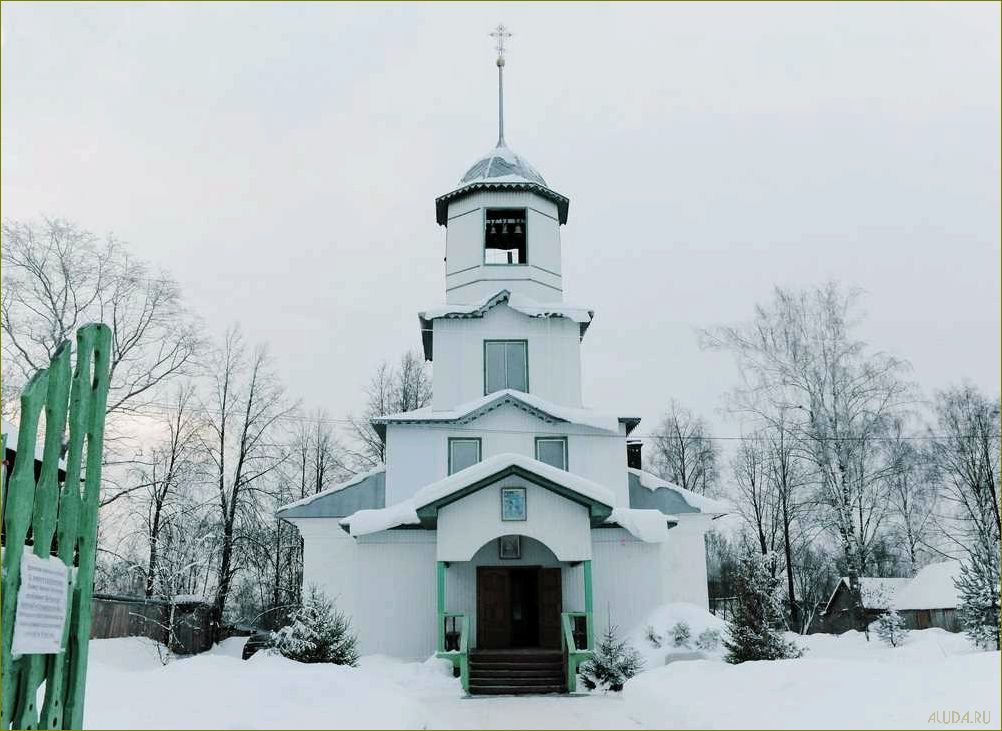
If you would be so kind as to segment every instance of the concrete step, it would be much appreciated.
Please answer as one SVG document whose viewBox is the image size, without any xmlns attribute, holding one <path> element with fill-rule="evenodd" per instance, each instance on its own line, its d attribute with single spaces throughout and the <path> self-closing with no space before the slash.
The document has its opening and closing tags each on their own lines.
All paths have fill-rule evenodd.
<svg viewBox="0 0 1002 731">
<path fill-rule="evenodd" d="M 490 674 L 475 674 L 471 673 L 469 682 L 481 685 L 488 684 L 519 684 L 532 685 L 554 683 L 559 683 L 563 682 L 563 674 L 531 675 L 517 675 L 501 676 Z"/>
<path fill-rule="evenodd" d="M 511 670 L 515 671 L 526 670 L 543 670 L 553 672 L 562 672 L 564 665 L 563 663 L 527 663 L 470 661 L 470 666 L 471 670 L 476 669 L 487 671 L 492 671 Z"/>
<path fill-rule="evenodd" d="M 538 685 L 481 685 L 475 686 L 471 684 L 469 689 L 470 695 L 516 695 L 560 693 L 566 692 L 566 687 L 562 684 Z"/>
<path fill-rule="evenodd" d="M 508 668 L 484 668 L 478 665 L 470 665 L 470 677 L 492 677 L 500 678 L 513 677 L 517 678 L 528 677 L 555 677 L 562 678 L 564 673 L 563 667 L 530 667 Z"/>
</svg>

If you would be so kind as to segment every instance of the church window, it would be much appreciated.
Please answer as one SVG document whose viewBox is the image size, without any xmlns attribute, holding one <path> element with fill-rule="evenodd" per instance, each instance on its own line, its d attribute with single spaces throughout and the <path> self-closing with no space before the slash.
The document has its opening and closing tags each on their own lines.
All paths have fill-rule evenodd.
<svg viewBox="0 0 1002 731">
<path fill-rule="evenodd" d="M 567 470 L 567 439 L 564 437 L 537 437 L 535 443 L 537 460 L 560 469 Z"/>
<path fill-rule="evenodd" d="M 485 253 L 484 260 L 486 264 L 495 265 L 527 264 L 527 241 L 526 208 L 487 208 L 485 214 Z"/>
<path fill-rule="evenodd" d="M 485 394 L 505 389 L 510 389 L 528 392 L 527 340 L 489 340 L 484 342 L 485 380 Z"/>
<path fill-rule="evenodd" d="M 481 440 L 477 438 L 450 438 L 448 442 L 449 450 L 449 467 L 448 471 L 449 475 L 478 463 L 481 459 Z"/>
</svg>

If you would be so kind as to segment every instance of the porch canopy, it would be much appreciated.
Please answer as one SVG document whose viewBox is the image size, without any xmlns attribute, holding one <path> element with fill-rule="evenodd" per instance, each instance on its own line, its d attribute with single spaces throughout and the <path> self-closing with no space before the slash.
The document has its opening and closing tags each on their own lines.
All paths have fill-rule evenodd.
<svg viewBox="0 0 1002 731">
<path fill-rule="evenodd" d="M 613 514 L 614 500 L 612 492 L 599 484 L 523 455 L 507 453 L 489 458 L 423 488 L 410 499 L 379 510 L 361 510 L 342 520 L 341 524 L 354 536 L 362 535 L 407 525 L 437 530 L 437 559 L 441 561 L 468 561 L 486 541 L 508 534 L 525 535 L 544 543 L 560 561 L 583 561 L 591 558 L 590 528 L 605 524 Z M 501 515 L 502 489 L 524 490 L 524 514 L 513 520 Z"/>
</svg>

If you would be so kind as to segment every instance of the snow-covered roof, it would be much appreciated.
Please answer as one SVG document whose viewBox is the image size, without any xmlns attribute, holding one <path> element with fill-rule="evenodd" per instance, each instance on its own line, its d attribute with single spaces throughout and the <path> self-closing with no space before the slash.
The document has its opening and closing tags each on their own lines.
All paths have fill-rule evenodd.
<svg viewBox="0 0 1002 731">
<path fill-rule="evenodd" d="M 358 474 L 348 480 L 325 489 L 315 494 L 287 504 L 280 507 L 277 512 L 282 517 L 289 517 L 289 513 L 293 511 L 300 513 L 304 511 L 295 511 L 295 509 L 309 506 L 330 496 L 360 484 L 372 478 L 385 473 L 385 465 L 381 464 L 372 469 Z"/>
<path fill-rule="evenodd" d="M 735 512 L 734 508 L 727 502 L 707 497 L 688 490 L 645 471 L 635 468 L 627 468 L 629 474 L 635 478 L 637 484 L 653 492 L 664 489 L 681 499 L 682 503 L 693 510 L 683 512 L 697 512 L 717 516 Z M 676 507 L 671 510 L 676 511 Z"/>
<path fill-rule="evenodd" d="M 862 604 L 865 609 L 889 609 L 896 596 L 911 580 L 907 578 L 865 577 L 859 577 Z M 841 577 L 826 605 L 825 612 L 827 612 L 840 588 L 850 589 L 849 577 Z"/>
<path fill-rule="evenodd" d="M 411 498 L 380 509 L 366 509 L 358 511 L 340 520 L 340 524 L 353 536 L 365 535 L 390 529 L 403 525 L 419 524 L 420 520 L 417 514 L 413 498 Z"/>
<path fill-rule="evenodd" d="M 563 317 L 578 323 L 580 327 L 580 336 L 583 338 L 594 316 L 594 311 L 587 307 L 571 305 L 563 302 L 541 303 L 519 293 L 512 293 L 507 289 L 502 289 L 474 304 L 448 304 L 428 309 L 418 313 L 421 329 L 424 352 L 426 360 L 433 360 L 433 330 L 430 323 L 435 319 L 448 318 L 462 319 L 483 317 L 489 310 L 504 303 L 510 308 L 527 316 L 540 318 Z"/>
<path fill-rule="evenodd" d="M 503 143 L 499 142 L 489 153 L 476 161 L 461 178 L 454 190 L 436 199 L 436 212 L 437 222 L 441 225 L 447 224 L 447 210 L 449 202 L 477 190 L 497 188 L 512 188 L 532 191 L 554 202 L 557 206 L 559 224 L 566 224 L 569 205 L 569 200 L 549 187 L 540 173 L 522 157 L 518 155 Z"/>
<path fill-rule="evenodd" d="M 381 436 L 385 438 L 385 425 L 391 423 L 467 423 L 476 419 L 488 412 L 507 404 L 511 404 L 547 421 L 573 423 L 612 433 L 619 434 L 619 423 L 625 424 L 627 435 L 641 421 L 636 417 L 621 417 L 584 408 L 568 407 L 553 403 L 532 394 L 510 389 L 504 389 L 447 410 L 436 410 L 430 406 L 410 411 L 376 417 L 371 421 Z"/>
<path fill-rule="evenodd" d="M 613 492 L 595 482 L 520 454 L 504 453 L 486 459 L 420 489 L 411 498 L 378 510 L 361 510 L 341 520 L 341 524 L 354 536 L 385 530 L 402 525 L 419 523 L 418 510 L 441 503 L 457 493 L 477 483 L 512 472 L 538 476 L 592 503 L 599 503 L 611 511 L 614 501 Z"/>
<path fill-rule="evenodd" d="M 18 425 L 3 418 L 2 423 L 2 434 L 6 435 L 6 449 L 17 452 L 19 429 Z M 36 444 L 34 458 L 41 463 L 43 459 L 45 439 L 43 434 L 36 439 Z M 58 468 L 65 471 L 66 465 L 65 457 L 61 457 L 58 462 Z"/>
<path fill-rule="evenodd" d="M 668 528 L 677 524 L 677 517 L 666 515 L 659 510 L 651 509 L 614 508 L 606 523 L 618 525 L 623 528 L 642 541 L 652 543 L 665 542 L 668 538 Z"/>
<path fill-rule="evenodd" d="M 474 182 L 492 181 L 497 182 L 531 182 L 546 186 L 546 181 L 539 172 L 523 158 L 499 141 L 496 147 L 487 154 L 476 161 L 466 172 L 457 184 L 458 188 Z"/>
<path fill-rule="evenodd" d="M 956 608 L 959 602 L 958 593 L 954 583 L 960 572 L 960 562 L 952 560 L 926 565 L 895 596 L 892 605 L 895 609 L 905 610 L 920 609 L 937 609 Z"/>
</svg>

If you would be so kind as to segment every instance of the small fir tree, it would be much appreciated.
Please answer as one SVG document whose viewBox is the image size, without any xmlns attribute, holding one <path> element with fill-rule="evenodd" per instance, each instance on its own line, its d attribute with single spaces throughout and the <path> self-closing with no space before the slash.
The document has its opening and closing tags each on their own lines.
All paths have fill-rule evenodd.
<svg viewBox="0 0 1002 731">
<path fill-rule="evenodd" d="M 717 630 L 712 628 L 708 628 L 698 635 L 696 642 L 697 648 L 704 651 L 714 651 L 721 645 L 721 633 Z"/>
<path fill-rule="evenodd" d="M 311 586 L 301 606 L 290 615 L 290 624 L 272 634 L 272 648 L 287 658 L 306 663 L 328 663 L 355 666 L 358 660 L 357 639 L 348 617 L 335 607 L 335 603 L 315 586 Z"/>
<path fill-rule="evenodd" d="M 737 601 L 729 627 L 728 637 L 724 643 L 727 650 L 726 661 L 735 664 L 751 660 L 772 660 L 801 657 L 803 651 L 791 642 L 785 640 L 780 629 L 783 625 L 783 613 L 779 590 L 780 581 L 771 571 L 773 556 L 749 552 L 740 558 L 736 580 Z"/>
<path fill-rule="evenodd" d="M 677 648 L 689 648 L 692 637 L 691 629 L 687 622 L 679 621 L 671 627 L 670 632 L 673 644 Z"/>
<path fill-rule="evenodd" d="M 955 581 L 955 585 L 960 595 L 960 603 L 958 607 L 958 616 L 966 634 L 977 645 L 985 649 L 1000 649 L 1000 545 L 996 543 L 988 547 L 982 547 L 972 551 L 968 561 L 961 565 L 960 574 Z"/>
<path fill-rule="evenodd" d="M 604 690 L 621 691 L 625 682 L 642 669 L 644 663 L 640 653 L 625 640 L 618 637 L 618 627 L 610 624 L 596 650 L 594 656 L 583 664 L 579 669 L 585 686 L 590 689 L 600 688 Z"/>
<path fill-rule="evenodd" d="M 663 639 L 661 635 L 657 633 L 652 625 L 647 625 L 645 629 L 645 639 L 655 648 L 661 648 Z"/>
<path fill-rule="evenodd" d="M 892 608 L 880 615 L 876 621 L 876 631 L 879 638 L 892 647 L 899 647 L 907 637 L 908 631 L 905 620 L 896 610 Z"/>
</svg>

